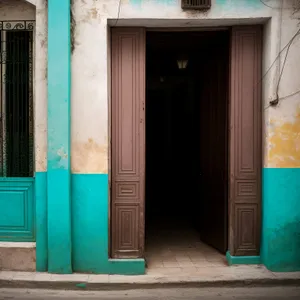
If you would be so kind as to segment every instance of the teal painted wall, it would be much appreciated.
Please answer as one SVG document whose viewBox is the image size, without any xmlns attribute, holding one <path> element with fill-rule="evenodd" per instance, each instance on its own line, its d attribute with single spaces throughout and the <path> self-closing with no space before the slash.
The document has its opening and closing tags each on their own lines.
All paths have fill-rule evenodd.
<svg viewBox="0 0 300 300">
<path fill-rule="evenodd" d="M 109 259 L 109 228 L 108 224 L 109 216 L 108 174 L 70 174 L 70 0 L 48 0 L 48 150 L 47 157 L 48 167 L 47 174 L 38 174 L 39 187 L 37 189 L 39 204 L 36 209 L 39 215 L 38 220 L 39 225 L 37 244 L 37 267 L 38 271 L 49 270 L 47 272 L 67 274 L 73 271 L 82 272 L 110 274 L 145 274 L 145 264 L 144 259 L 125 259 L 121 260 Z"/>
<path fill-rule="evenodd" d="M 48 269 L 48 251 L 47 214 L 47 172 L 37 172 L 35 175 L 35 188 L 36 210 L 35 208 L 36 216 L 36 270 L 39 272 L 46 272 Z"/>
<path fill-rule="evenodd" d="M 266 168 L 263 172 L 263 211 L 262 215 L 263 219 L 262 230 L 262 244 L 261 253 L 262 261 L 269 270 L 274 271 L 300 271 L 300 169 L 288 168 Z"/>
<path fill-rule="evenodd" d="M 81 272 L 111 274 L 145 274 L 145 263 L 143 259 L 132 260 L 128 259 L 120 260 L 109 260 L 109 195 L 108 191 L 109 185 L 108 178 L 108 174 L 72 174 L 72 226 L 73 248 L 72 256 L 73 270 L 76 272 Z"/>
<path fill-rule="evenodd" d="M 70 0 L 48 0 L 48 143 L 47 162 L 48 166 L 47 175 L 47 201 L 48 223 L 48 271 L 52 273 L 62 273 L 66 274 L 72 272 L 71 255 L 72 250 L 71 237 L 71 188 L 70 161 L 70 63 Z"/>
<path fill-rule="evenodd" d="M 35 207 L 34 178 L 0 178 L 0 241 L 27 242 L 31 242 L 35 241 Z"/>
</svg>

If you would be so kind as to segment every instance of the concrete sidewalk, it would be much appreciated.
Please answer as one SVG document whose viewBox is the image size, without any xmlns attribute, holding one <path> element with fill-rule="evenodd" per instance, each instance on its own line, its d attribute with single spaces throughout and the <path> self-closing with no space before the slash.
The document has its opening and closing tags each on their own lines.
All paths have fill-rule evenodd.
<svg viewBox="0 0 300 300">
<path fill-rule="evenodd" d="M 300 286 L 300 272 L 288 273 L 275 273 L 268 271 L 265 267 L 252 265 L 253 266 L 236 266 L 217 268 L 203 269 L 203 271 L 195 273 L 179 273 L 161 274 L 153 272 L 145 275 L 135 276 L 107 275 L 76 274 L 66 275 L 60 275 L 45 273 L 0 271 L 0 288 L 28 288 L 51 289 L 67 289 L 72 290 L 76 289 L 97 290 L 115 290 L 138 289 L 146 289 L 168 287 L 222 287 L 265 286 L 270 286 L 289 285 Z"/>
</svg>

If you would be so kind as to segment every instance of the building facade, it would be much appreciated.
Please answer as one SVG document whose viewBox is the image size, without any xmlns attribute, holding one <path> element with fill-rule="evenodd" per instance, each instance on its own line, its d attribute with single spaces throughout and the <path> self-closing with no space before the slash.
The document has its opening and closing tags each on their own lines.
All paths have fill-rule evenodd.
<svg viewBox="0 0 300 300">
<path fill-rule="evenodd" d="M 182 9 L 181 0 L 0 0 L 1 62 L 1 109 L 2 115 L 0 199 L 0 236 L 1 258 L 4 263 L 5 247 L 13 247 L 13 243 L 32 250 L 36 259 L 35 270 L 54 273 L 88 272 L 110 274 L 144 274 L 146 269 L 144 255 L 145 227 L 145 112 L 147 72 L 145 67 L 147 42 L 151 33 L 176 32 L 186 33 L 195 32 L 226 32 L 228 44 L 228 81 L 224 94 L 228 95 L 228 128 L 226 137 L 228 160 L 226 182 L 228 217 L 220 226 L 225 229 L 228 264 L 263 264 L 272 271 L 300 271 L 300 223 L 300 135 L 300 54 L 300 2 L 296 0 L 212 0 L 210 9 L 203 10 Z M 207 156 L 218 142 L 205 140 L 202 145 L 208 148 Z M 178 167 L 181 172 L 176 178 L 177 185 L 190 175 Z M 178 157 L 172 164 L 184 165 L 186 157 Z M 188 142 L 181 134 L 177 139 L 181 146 Z M 154 174 L 161 173 L 159 167 Z"/>
</svg>

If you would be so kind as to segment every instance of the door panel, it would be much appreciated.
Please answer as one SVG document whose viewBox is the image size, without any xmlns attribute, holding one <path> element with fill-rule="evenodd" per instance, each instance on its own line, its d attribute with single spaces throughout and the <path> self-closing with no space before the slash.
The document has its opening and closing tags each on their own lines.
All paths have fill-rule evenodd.
<svg viewBox="0 0 300 300">
<path fill-rule="evenodd" d="M 262 157 L 262 136 L 261 87 L 260 83 L 261 79 L 261 70 L 262 32 L 260 26 L 243 26 L 241 27 L 234 27 L 232 31 L 231 52 L 231 78 L 230 141 L 230 203 L 229 246 L 230 254 L 234 256 L 242 256 L 259 255 L 260 245 L 261 215 L 261 179 Z"/>
<path fill-rule="evenodd" d="M 114 28 L 112 31 L 112 123 L 111 141 L 112 157 L 112 175 L 111 214 L 111 254 L 113 258 L 138 258 L 143 256 L 144 248 L 144 216 L 145 152 L 145 113 L 144 109 L 145 99 L 145 31 L 141 28 Z"/>
<path fill-rule="evenodd" d="M 227 203 L 228 199 L 227 194 L 227 164 L 227 144 L 228 94 L 228 59 L 229 55 L 228 50 L 228 36 L 224 34 L 224 39 L 223 48 L 211 49 L 203 66 L 203 71 L 205 74 L 204 85 L 202 90 L 200 114 L 201 122 L 201 155 L 202 161 L 200 182 L 202 182 L 201 205 L 201 240 L 223 253 L 227 252 L 227 234 L 228 230 L 227 221 Z"/>
</svg>

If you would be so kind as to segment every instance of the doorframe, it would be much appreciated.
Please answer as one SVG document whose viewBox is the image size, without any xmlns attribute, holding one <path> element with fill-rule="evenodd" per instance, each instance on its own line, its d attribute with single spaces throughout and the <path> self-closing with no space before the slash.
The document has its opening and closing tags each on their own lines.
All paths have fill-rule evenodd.
<svg viewBox="0 0 300 300">
<path fill-rule="evenodd" d="M 262 156 L 263 152 L 262 145 L 262 130 L 263 132 L 262 122 L 263 116 L 261 107 L 255 111 L 258 115 L 259 124 L 260 128 L 259 137 L 260 148 L 259 159 L 260 170 L 257 174 L 258 177 L 256 189 L 256 195 L 258 199 L 257 206 L 257 223 L 256 231 L 260 231 L 256 239 L 257 242 L 256 249 L 250 249 L 250 251 L 240 251 L 237 248 L 237 239 L 236 232 L 238 224 L 235 223 L 235 219 L 236 209 L 235 205 L 241 203 L 235 201 L 237 191 L 234 182 L 234 171 L 235 165 L 234 158 L 231 154 L 234 143 L 235 133 L 234 128 L 236 124 L 233 118 L 234 113 L 233 104 L 233 92 L 234 87 L 232 77 L 234 67 L 232 59 L 232 42 L 234 29 L 241 30 L 247 29 L 257 31 L 260 39 L 258 44 L 259 52 L 257 52 L 258 58 L 255 60 L 260 62 L 258 68 L 260 72 L 262 68 L 262 24 L 252 24 L 250 25 L 237 25 L 221 27 L 175 28 L 177 27 L 167 28 L 123 27 L 110 27 L 109 36 L 113 35 L 112 28 L 127 29 L 144 29 L 146 33 L 151 31 L 170 32 L 178 31 L 182 32 L 199 31 L 223 31 L 225 30 L 230 32 L 229 58 L 228 91 L 228 101 L 227 118 L 228 126 L 227 135 L 228 167 L 227 192 L 228 204 L 227 202 L 228 222 L 227 228 L 228 252 L 229 256 L 255 256 L 255 252 L 260 251 L 260 242 L 262 218 L 261 208 L 262 204 L 262 178 L 261 174 L 262 168 Z M 111 227 L 112 221 L 112 217 L 111 213 L 112 209 L 112 168 L 111 163 L 113 159 L 111 150 L 112 146 L 112 116 L 113 112 L 112 105 L 113 98 L 112 93 L 112 43 L 110 38 L 110 45 L 108 58 L 109 68 L 109 132 L 110 136 L 109 141 L 109 209 L 109 256 L 112 257 L 112 250 L 111 246 L 113 235 Z M 262 93 L 260 81 L 257 85 L 258 92 L 257 97 L 261 104 Z M 143 230 L 143 241 L 145 244 L 145 229 Z M 144 214 L 145 216 L 145 197 L 143 201 Z M 143 258 L 144 256 L 144 243 L 143 245 Z M 145 185 L 145 175 L 144 177 L 144 187 Z M 144 228 L 145 228 L 145 217 L 144 219 Z M 122 257 L 113 257 L 114 258 L 124 258 Z M 144 161 L 144 170 L 145 168 L 145 159 Z M 247 213 L 247 207 L 245 212 Z M 145 44 L 146 46 L 146 37 Z"/>
</svg>

